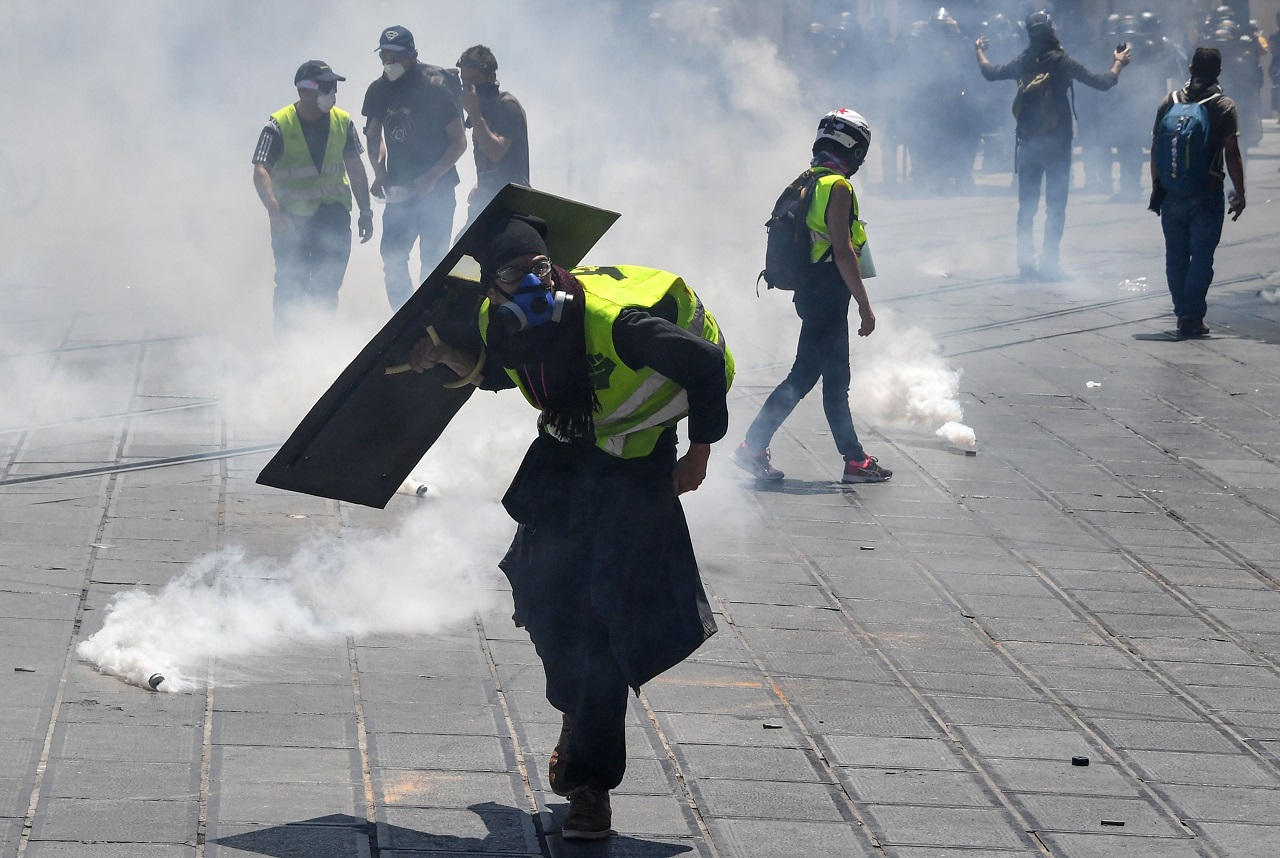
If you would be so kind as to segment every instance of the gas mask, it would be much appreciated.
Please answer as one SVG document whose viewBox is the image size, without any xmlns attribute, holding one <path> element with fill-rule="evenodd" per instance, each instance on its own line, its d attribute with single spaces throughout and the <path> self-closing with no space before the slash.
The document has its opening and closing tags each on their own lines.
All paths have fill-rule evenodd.
<svg viewBox="0 0 1280 858">
<path fill-rule="evenodd" d="M 405 74 L 406 70 L 405 66 L 397 62 L 384 63 L 384 72 L 389 81 L 393 82 L 397 80 Z"/>
<path fill-rule="evenodd" d="M 328 93 L 321 93 L 317 96 L 316 103 L 316 107 L 323 112 L 328 112 L 336 105 L 336 93 L 330 92 Z"/>
<path fill-rule="evenodd" d="M 519 283 L 515 292 L 509 296 L 509 301 L 497 307 L 493 318 L 508 335 L 561 320 L 566 305 L 572 301 L 572 296 L 562 291 L 553 291 L 549 282 L 545 283 L 534 274 L 528 273 Z"/>
</svg>

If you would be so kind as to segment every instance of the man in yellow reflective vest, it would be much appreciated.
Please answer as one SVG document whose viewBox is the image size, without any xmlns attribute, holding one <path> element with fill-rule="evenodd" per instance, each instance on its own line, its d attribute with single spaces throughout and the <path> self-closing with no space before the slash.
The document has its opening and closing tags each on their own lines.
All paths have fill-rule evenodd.
<svg viewBox="0 0 1280 858">
<path fill-rule="evenodd" d="M 698 489 L 705 477 L 711 445 L 727 432 L 727 395 L 734 364 L 716 321 L 680 277 L 664 271 L 630 266 L 561 269 L 548 257 L 543 221 L 518 215 L 501 225 L 475 249 L 487 295 L 478 315 L 483 351 L 423 340 L 414 347 L 410 363 L 418 372 L 443 363 L 464 379 L 490 390 L 516 387 L 540 412 L 539 431 L 502 503 L 520 526 L 502 567 L 512 584 L 516 623 L 527 628 L 545 669 L 547 700 L 563 714 L 562 731 L 548 768 L 551 789 L 571 802 L 561 831 L 564 839 L 599 840 L 612 832 L 609 792 L 621 782 L 626 764 L 625 722 L 629 692 L 691 655 L 715 630 L 678 494 Z M 687 415 L 689 451 L 677 458 L 676 424 Z"/>
<path fill-rule="evenodd" d="M 358 230 L 362 244 L 371 238 L 373 230 L 368 181 L 361 157 L 363 150 L 349 114 L 335 106 L 337 82 L 345 80 L 319 59 L 305 62 L 294 75 L 299 100 L 272 114 L 258 139 L 253 158 L 255 187 L 270 219 L 271 237 L 276 269 L 274 303 L 276 333 L 281 334 L 297 326 L 308 312 L 334 313 L 350 253 L 351 243 L 350 215 L 353 195 L 359 206 Z"/>
</svg>

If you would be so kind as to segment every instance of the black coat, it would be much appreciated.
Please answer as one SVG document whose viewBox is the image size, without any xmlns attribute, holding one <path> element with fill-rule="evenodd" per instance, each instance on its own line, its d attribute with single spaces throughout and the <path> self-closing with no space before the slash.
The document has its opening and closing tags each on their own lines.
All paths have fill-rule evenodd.
<svg viewBox="0 0 1280 858">
<path fill-rule="evenodd" d="M 527 628 L 540 652 L 559 649 L 541 646 L 539 642 L 576 634 L 574 629 L 552 617 L 563 617 L 565 604 L 575 605 L 577 613 L 594 612 L 609 629 L 611 649 L 629 685 L 634 689 L 686 658 L 717 630 L 701 581 L 684 513 L 671 485 L 675 458 L 675 431 L 668 429 L 651 455 L 634 459 L 615 458 L 592 446 L 566 444 L 544 435 L 533 442 L 502 503 L 519 525 L 509 552 L 500 565 L 512 585 L 516 624 Z"/>
</svg>

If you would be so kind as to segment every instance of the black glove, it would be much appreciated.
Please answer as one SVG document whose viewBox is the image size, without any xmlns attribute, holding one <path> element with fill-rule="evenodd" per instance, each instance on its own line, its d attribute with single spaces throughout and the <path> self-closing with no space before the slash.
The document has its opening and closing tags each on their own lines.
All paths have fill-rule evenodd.
<svg viewBox="0 0 1280 858">
<path fill-rule="evenodd" d="M 1163 201 L 1166 193 L 1157 183 L 1152 190 L 1148 206 L 1148 210 L 1160 216 Z"/>
<path fill-rule="evenodd" d="M 365 243 L 369 241 L 373 234 L 373 214 L 371 210 L 360 212 L 357 222 L 358 233 L 361 243 Z"/>
</svg>

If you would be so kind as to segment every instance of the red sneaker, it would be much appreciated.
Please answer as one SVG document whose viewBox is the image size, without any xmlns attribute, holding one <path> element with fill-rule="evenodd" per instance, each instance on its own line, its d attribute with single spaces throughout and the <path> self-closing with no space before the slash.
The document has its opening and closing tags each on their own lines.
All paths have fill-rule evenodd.
<svg viewBox="0 0 1280 858">
<path fill-rule="evenodd" d="M 751 453 L 745 441 L 732 453 L 732 459 L 735 464 L 754 475 L 759 479 L 771 481 L 784 479 L 784 472 L 773 467 L 770 460 L 770 453 L 768 448 L 755 454 Z"/>
<path fill-rule="evenodd" d="M 847 461 L 842 479 L 842 483 L 876 483 L 888 481 L 892 476 L 892 471 L 881 467 L 875 457 L 868 456 L 863 462 Z"/>
</svg>

